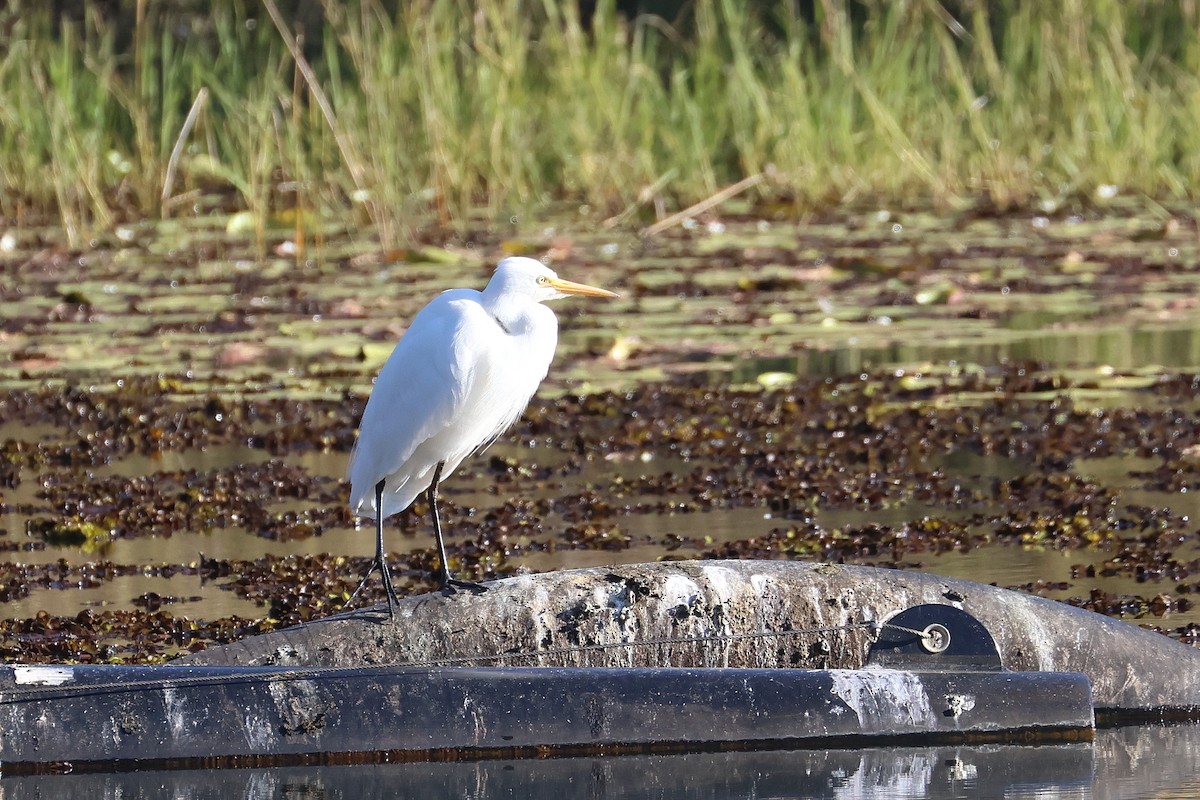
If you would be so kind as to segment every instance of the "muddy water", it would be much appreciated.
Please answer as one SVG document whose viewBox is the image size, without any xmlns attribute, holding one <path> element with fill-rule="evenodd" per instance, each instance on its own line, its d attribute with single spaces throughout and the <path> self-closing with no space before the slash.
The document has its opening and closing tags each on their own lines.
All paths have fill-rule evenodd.
<svg viewBox="0 0 1200 800">
<path fill-rule="evenodd" d="M 274 231 L 261 260 L 255 244 L 225 234 L 221 220 L 129 226 L 81 251 L 65 250 L 54 230 L 20 230 L 0 272 L 0 546 L 3 558 L 3 653 L 12 659 L 148 660 L 337 610 L 353 588 L 373 539 L 345 510 L 344 468 L 369 382 L 413 313 L 440 288 L 484 284 L 490 265 L 507 252 L 550 253 L 562 275 L 619 290 L 617 302 L 560 302 L 563 337 L 551 377 L 525 419 L 501 442 L 463 467 L 443 488 L 454 568 L 481 579 L 522 570 L 716 556 L 839 560 L 921 570 L 1020 588 L 1148 625 L 1193 644 L 1200 636 L 1199 458 L 1194 373 L 1200 369 L 1200 239 L 1186 213 L 1116 206 L 1102 210 L 996 219 L 873 211 L 794 221 L 738 216 L 707 220 L 650 241 L 600 228 L 585 218 L 436 238 L 403 251 L 381 252 L 366 237 L 331 226 L 294 257 L 289 230 Z M 404 591 L 428 590 L 433 540 L 419 506 L 389 523 L 388 544 Z"/>
</svg>

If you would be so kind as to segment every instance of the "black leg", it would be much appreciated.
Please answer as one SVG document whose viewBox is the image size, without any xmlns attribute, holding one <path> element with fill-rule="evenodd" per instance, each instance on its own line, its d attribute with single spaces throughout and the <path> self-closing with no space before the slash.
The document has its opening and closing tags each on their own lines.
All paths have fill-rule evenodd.
<svg viewBox="0 0 1200 800">
<path fill-rule="evenodd" d="M 437 505 L 437 491 L 440 480 L 444 462 L 439 462 L 435 467 L 432 480 L 426 492 L 426 497 L 430 510 L 440 562 L 439 566 L 438 579 L 439 585 L 444 588 L 452 579 L 450 574 Z"/>
<path fill-rule="evenodd" d="M 374 571 L 378 569 L 381 575 L 388 602 L 389 616 L 394 618 L 395 608 L 399 603 L 386 562 L 384 551 L 382 497 L 385 486 L 386 479 L 378 482 L 375 487 L 376 523 L 376 552 L 373 560 L 359 585 L 346 603 L 348 607 L 362 589 Z"/>
<path fill-rule="evenodd" d="M 458 589 L 464 589 L 476 593 L 486 592 L 486 587 L 474 582 L 458 580 L 452 577 L 448 567 L 448 563 L 437 505 L 437 491 L 440 480 L 444 462 L 439 462 L 435 468 L 433 478 L 426 494 L 432 519 L 440 562 L 440 566 L 437 576 L 440 588 L 446 594 L 455 594 Z"/>
</svg>

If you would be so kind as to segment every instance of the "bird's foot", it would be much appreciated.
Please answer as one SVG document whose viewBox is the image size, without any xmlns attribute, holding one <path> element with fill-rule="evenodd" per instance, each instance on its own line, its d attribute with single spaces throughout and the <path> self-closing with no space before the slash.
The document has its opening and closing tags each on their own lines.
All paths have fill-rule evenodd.
<svg viewBox="0 0 1200 800">
<path fill-rule="evenodd" d="M 387 599 L 389 617 L 395 618 L 395 609 L 399 602 L 398 597 L 393 586 L 390 573 L 383 559 L 377 555 L 372 561 L 357 587 L 345 603 L 343 608 L 351 607 L 355 599 L 360 593 L 374 572 L 378 571 L 381 575 Z"/>
<path fill-rule="evenodd" d="M 441 592 L 447 596 L 452 596 L 459 593 L 460 589 L 476 595 L 485 593 L 489 588 L 479 583 L 445 577 L 442 579 Z"/>
</svg>

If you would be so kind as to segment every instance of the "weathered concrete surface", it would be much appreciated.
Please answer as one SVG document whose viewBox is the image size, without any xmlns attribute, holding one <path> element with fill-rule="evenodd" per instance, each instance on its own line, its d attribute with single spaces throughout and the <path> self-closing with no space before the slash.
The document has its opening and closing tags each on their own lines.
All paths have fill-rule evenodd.
<svg viewBox="0 0 1200 800">
<path fill-rule="evenodd" d="M 422 664 L 447 659 L 482 665 L 780 667 L 856 669 L 862 667 L 873 637 L 871 631 L 854 624 L 886 620 L 910 606 L 929 603 L 955 604 L 979 620 L 992 633 L 1006 669 L 1081 672 L 1092 680 L 1095 707 L 1104 709 L 1200 708 L 1200 651 L 1156 633 L 1059 603 L 981 584 L 920 573 L 838 565 L 755 561 L 691 561 L 595 568 L 522 576 L 491 582 L 486 594 L 426 595 L 405 598 L 392 621 L 383 607 L 299 626 L 186 656 L 178 664 L 325 666 L 346 667 L 391 664 Z M 580 649 L 602 644 L 812 629 L 822 629 L 794 636 Z"/>
</svg>

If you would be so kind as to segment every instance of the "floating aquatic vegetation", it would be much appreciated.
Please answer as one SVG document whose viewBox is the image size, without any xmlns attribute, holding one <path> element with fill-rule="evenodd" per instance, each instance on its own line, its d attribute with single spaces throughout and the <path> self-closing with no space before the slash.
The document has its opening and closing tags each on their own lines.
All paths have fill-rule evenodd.
<svg viewBox="0 0 1200 800">
<path fill-rule="evenodd" d="M 1185 641 L 1196 641 L 1200 549 L 1193 498 L 1200 483 L 1200 328 L 1193 319 L 1200 277 L 1165 265 L 1153 249 L 1169 244 L 1200 260 L 1192 223 L 1138 239 L 1147 226 L 1117 213 L 1106 220 L 967 219 L 957 226 L 906 214 L 902 247 L 871 218 L 848 215 L 803 226 L 728 218 L 720 232 L 684 231 L 620 248 L 630 262 L 604 255 L 614 233 L 552 245 L 626 297 L 601 311 L 564 307 L 561 354 L 544 393 L 502 443 L 467 463 L 444 489 L 448 544 L 455 571 L 482 580 L 531 569 L 672 558 L 745 557 L 841 561 L 923 569 L 1008 585 L 1152 624 Z M 370 380 L 413 311 L 433 292 L 451 285 L 482 285 L 499 236 L 479 236 L 469 259 L 394 251 L 338 238 L 326 242 L 326 260 L 258 259 L 216 227 L 176 223 L 87 250 L 6 254 L 0 289 L 8 310 L 0 326 L 0 579 L 9 619 L 0 623 L 0 645 L 11 658 L 144 661 L 339 611 L 366 570 L 371 534 L 350 516 L 342 477 Z M 401 592 L 427 592 L 435 548 L 419 508 L 388 521 L 387 542 Z M 370 582 L 360 602 L 382 597 Z"/>
</svg>

